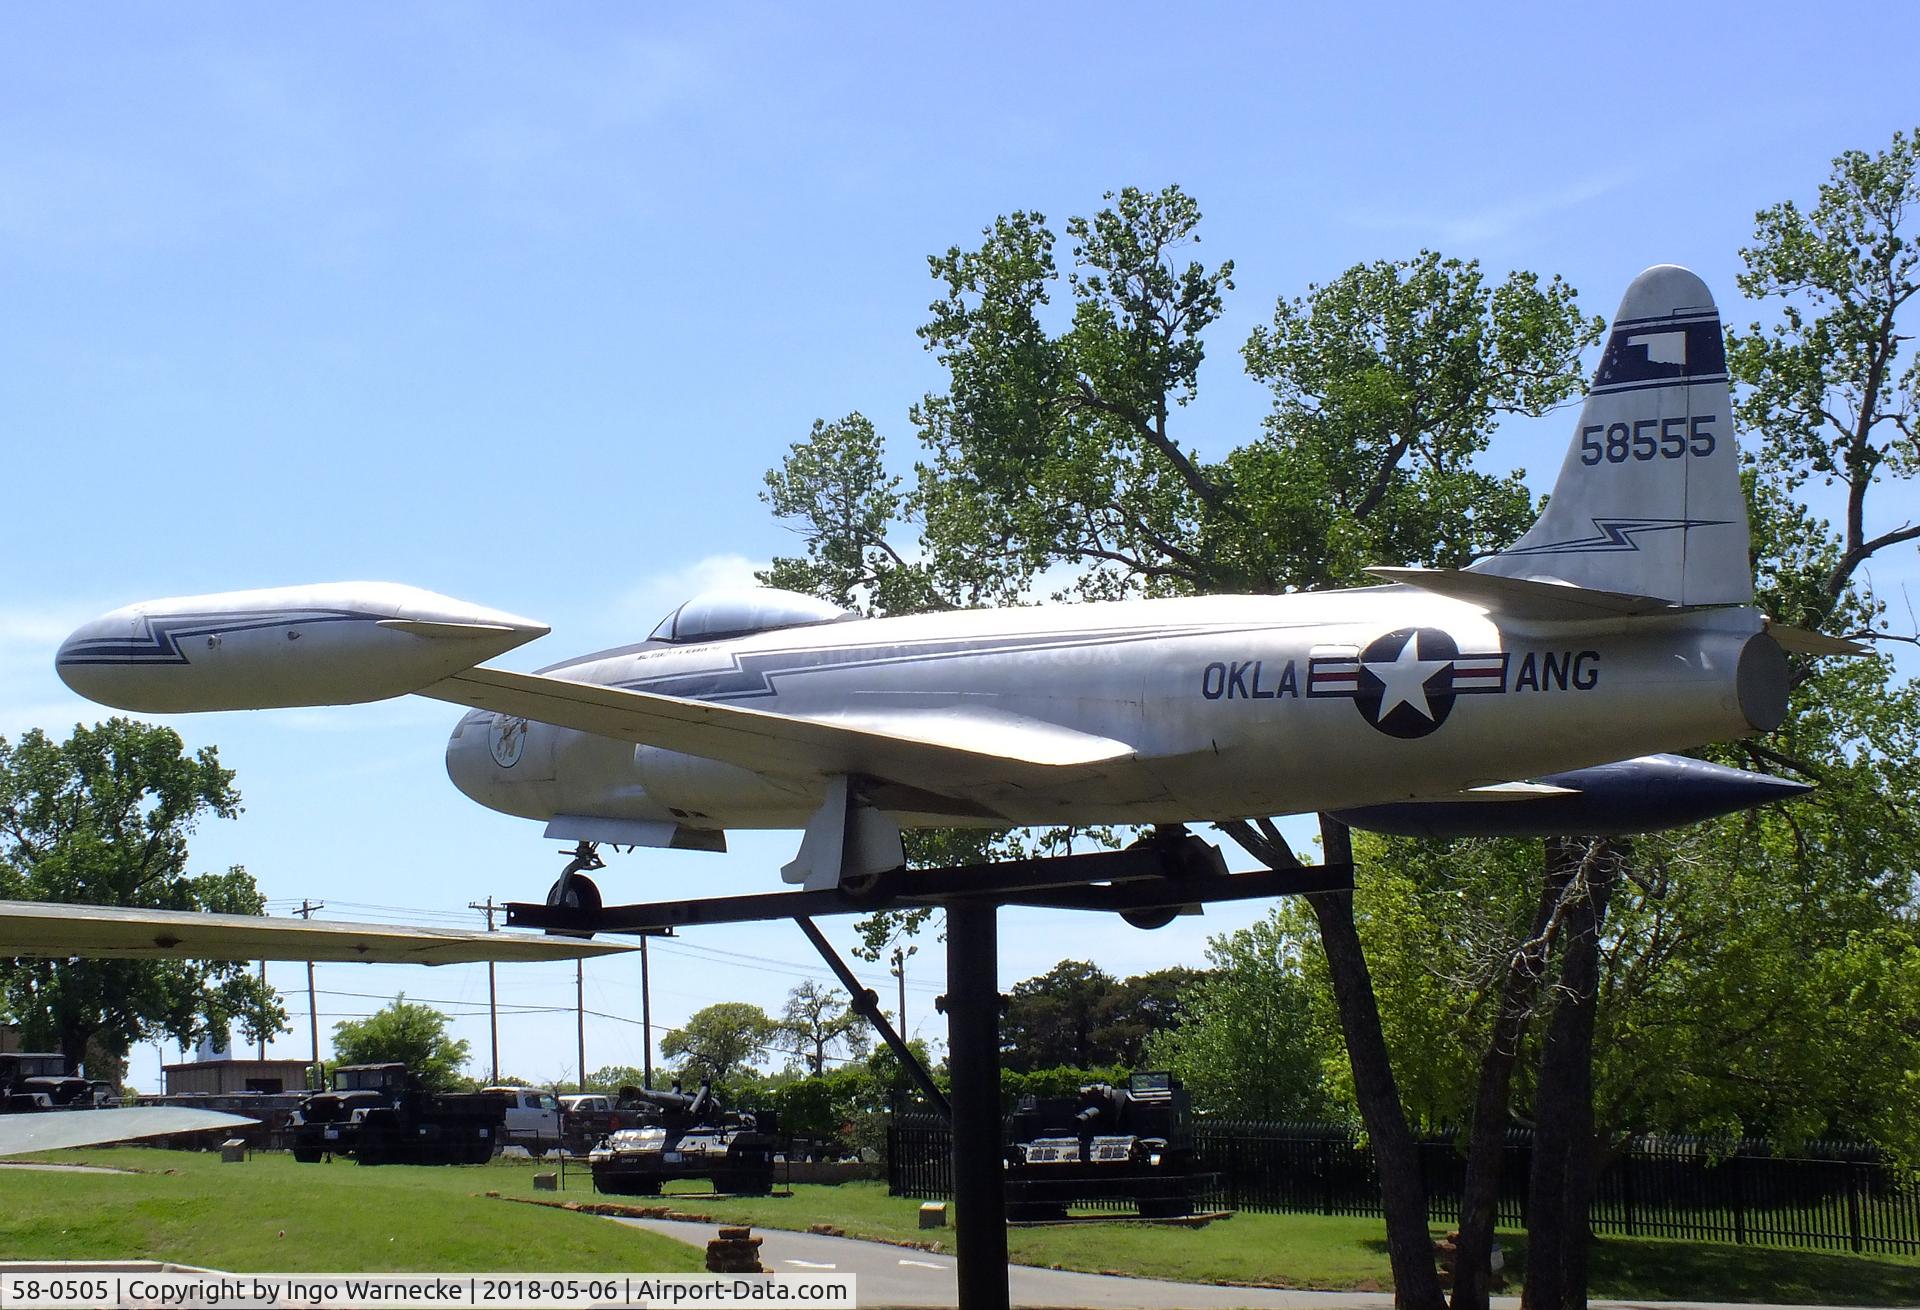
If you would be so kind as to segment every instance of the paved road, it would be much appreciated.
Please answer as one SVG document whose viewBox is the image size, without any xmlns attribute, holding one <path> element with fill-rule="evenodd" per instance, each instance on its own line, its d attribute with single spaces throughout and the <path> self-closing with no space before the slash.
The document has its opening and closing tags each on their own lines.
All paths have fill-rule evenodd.
<svg viewBox="0 0 1920 1310">
<path fill-rule="evenodd" d="M 1214 1286 L 1077 1273 L 1014 1265 L 1008 1269 L 1011 1305 L 1025 1308 L 1081 1307 L 1098 1310 L 1391 1310 L 1390 1294 L 1271 1290 Z M 881 1243 L 756 1228 L 763 1240 L 762 1263 L 770 1272 L 793 1273 L 856 1273 L 861 1307 L 951 1307 L 957 1303 L 957 1281 L 954 1258 Z M 716 1234 L 716 1225 L 648 1219 L 617 1219 L 701 1247 Z M 1746 1305 L 1735 1307 L 1695 1303 L 1595 1302 L 1595 1310 L 1636 1310 L 1657 1305 L 1661 1310 L 1785 1310 L 1781 1307 Z M 1496 1297 L 1492 1304 L 1502 1310 L 1518 1310 L 1518 1297 Z"/>
</svg>

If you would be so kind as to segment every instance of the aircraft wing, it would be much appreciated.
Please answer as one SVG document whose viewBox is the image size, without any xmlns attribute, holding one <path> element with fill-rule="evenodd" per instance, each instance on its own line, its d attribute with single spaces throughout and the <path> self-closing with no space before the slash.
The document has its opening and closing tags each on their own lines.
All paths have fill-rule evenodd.
<svg viewBox="0 0 1920 1310">
<path fill-rule="evenodd" d="M 0 901 L 0 957 L 77 958 L 184 958 L 250 962 L 259 960 L 451 963 L 572 959 L 628 951 L 623 945 L 564 937 L 483 932 L 57 903 Z"/>
<path fill-rule="evenodd" d="M 734 764 L 755 771 L 777 770 L 804 775 L 863 775 L 919 787 L 936 794 L 977 784 L 1019 784 L 1024 780 L 1058 782 L 1066 770 L 1090 769 L 1135 753 L 1128 743 L 1010 714 L 946 708 L 910 712 L 864 711 L 827 718 L 808 718 L 491 668 L 476 668 L 454 675 L 419 692 L 433 698 Z"/>
<path fill-rule="evenodd" d="M 0 1157 L 50 1150 L 99 1145 L 156 1136 L 255 1126 L 258 1121 L 238 1115 L 198 1109 L 153 1106 L 88 1110 L 54 1110 L 0 1115 Z"/>
</svg>

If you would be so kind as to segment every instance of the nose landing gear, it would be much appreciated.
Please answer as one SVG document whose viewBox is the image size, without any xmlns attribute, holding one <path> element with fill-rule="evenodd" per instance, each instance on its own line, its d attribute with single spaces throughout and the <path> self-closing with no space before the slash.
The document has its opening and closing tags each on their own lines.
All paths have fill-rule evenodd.
<svg viewBox="0 0 1920 1310">
<path fill-rule="evenodd" d="M 572 849 L 570 861 L 548 892 L 545 903 L 549 906 L 558 907 L 590 913 L 600 910 L 603 902 L 598 886 L 584 871 L 605 868 L 603 859 L 599 856 L 596 842 L 582 840 Z M 593 937 L 592 931 L 567 931 L 548 929 L 547 934 L 584 938 Z"/>
</svg>

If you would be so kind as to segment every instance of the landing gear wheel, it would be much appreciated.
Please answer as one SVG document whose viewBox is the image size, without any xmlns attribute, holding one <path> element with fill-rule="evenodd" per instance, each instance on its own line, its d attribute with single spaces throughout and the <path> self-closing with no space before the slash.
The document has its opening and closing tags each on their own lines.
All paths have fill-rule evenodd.
<svg viewBox="0 0 1920 1310">
<path fill-rule="evenodd" d="M 545 904 L 587 911 L 598 911 L 603 903 L 601 894 L 595 882 L 582 874 L 570 874 L 559 879 L 550 887 Z"/>
<path fill-rule="evenodd" d="M 1169 879 L 1185 881 L 1226 876 L 1226 866 L 1218 849 L 1179 825 L 1156 827 L 1150 834 L 1133 843 L 1134 847 L 1159 846 L 1170 856 Z M 1181 907 L 1164 906 L 1121 911 L 1122 919 L 1135 928 L 1150 930 L 1164 927 L 1179 915 Z"/>
<path fill-rule="evenodd" d="M 598 886 L 584 874 L 584 870 L 604 868 L 604 861 L 599 857 L 595 843 L 581 841 L 572 853 L 572 859 L 546 895 L 546 904 L 551 907 L 562 907 L 591 915 L 599 911 L 603 903 Z M 595 934 L 590 930 L 569 930 L 549 929 L 547 934 L 589 939 Z"/>
</svg>

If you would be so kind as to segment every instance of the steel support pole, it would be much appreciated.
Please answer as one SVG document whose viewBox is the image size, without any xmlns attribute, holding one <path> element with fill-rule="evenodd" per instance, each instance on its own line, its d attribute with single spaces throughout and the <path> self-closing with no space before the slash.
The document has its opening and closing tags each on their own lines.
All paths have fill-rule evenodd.
<svg viewBox="0 0 1920 1310">
<path fill-rule="evenodd" d="M 639 942 L 643 1039 L 643 1084 L 647 1090 L 651 1090 L 653 1074 L 653 1043 L 651 1019 L 649 962 L 648 955 L 648 935 L 642 935 Z"/>
<path fill-rule="evenodd" d="M 320 1048 L 318 1031 L 314 963 L 309 960 L 306 965 L 309 1000 L 312 1063 L 316 1070 L 321 1066 Z M 322 1077 L 317 1086 L 323 1089 L 327 1085 Z"/>
<path fill-rule="evenodd" d="M 581 1094 L 587 1092 L 587 1082 L 584 1049 L 584 979 L 583 960 L 576 960 L 576 1009 L 577 1031 L 578 1089 Z"/>
<path fill-rule="evenodd" d="M 952 1174 L 959 1310 L 1007 1310 L 1009 1303 L 999 1076 L 999 997 L 997 987 L 997 908 L 990 903 L 951 904 L 946 910 L 947 990 L 953 1143 Z"/>
<path fill-rule="evenodd" d="M 499 1083 L 500 1077 L 498 1052 L 497 989 L 494 961 L 488 961 L 490 1056 L 490 1081 L 495 1084 Z"/>
</svg>

